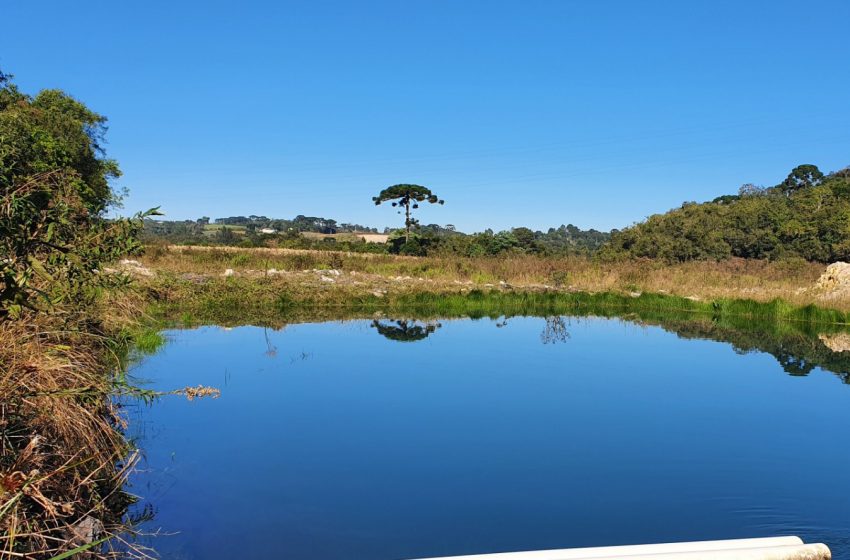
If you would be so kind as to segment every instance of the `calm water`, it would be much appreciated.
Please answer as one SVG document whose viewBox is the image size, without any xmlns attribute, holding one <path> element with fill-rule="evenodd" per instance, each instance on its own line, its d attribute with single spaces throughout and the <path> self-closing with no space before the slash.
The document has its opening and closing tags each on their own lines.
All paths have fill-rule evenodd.
<svg viewBox="0 0 850 560">
<path fill-rule="evenodd" d="M 642 327 L 616 320 L 516 318 L 507 321 L 461 320 L 375 327 L 370 321 L 293 325 L 279 331 L 250 327 L 169 331 L 169 345 L 136 368 L 135 375 L 161 391 L 198 383 L 221 388 L 221 398 L 190 401 L 174 396 L 130 408 L 130 416 L 147 458 L 131 487 L 156 509 L 147 529 L 176 534 L 152 540 L 164 558 L 392 559 L 516 550 L 794 534 L 829 544 L 837 558 L 850 558 L 850 389 L 838 376 L 815 367 L 808 376 L 789 376 L 773 355 L 761 352 L 741 353 L 725 342 L 683 339 L 658 327 Z"/>
</svg>

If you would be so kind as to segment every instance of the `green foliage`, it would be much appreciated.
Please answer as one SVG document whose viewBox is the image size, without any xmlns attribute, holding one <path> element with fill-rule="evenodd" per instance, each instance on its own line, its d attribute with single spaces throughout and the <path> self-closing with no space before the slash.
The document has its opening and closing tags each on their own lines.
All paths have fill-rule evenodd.
<svg viewBox="0 0 850 560">
<path fill-rule="evenodd" d="M 410 242 L 411 228 L 419 223 L 411 215 L 411 209 L 419 209 L 419 203 L 425 202 L 443 205 L 445 201 L 439 198 L 429 189 L 423 186 L 410 184 L 398 184 L 389 187 L 381 191 L 378 196 L 372 198 L 375 205 L 379 205 L 390 200 L 393 207 L 403 207 L 405 211 L 405 220 L 406 240 Z"/>
<path fill-rule="evenodd" d="M 709 203 L 699 204 L 689 203 L 665 214 L 651 216 L 644 222 L 614 234 L 609 245 L 602 252 L 603 256 L 613 257 L 626 256 L 659 259 L 669 262 L 679 262 L 698 259 L 720 260 L 732 257 L 763 259 L 786 259 L 801 258 L 812 261 L 827 262 L 850 259 L 850 172 L 843 170 L 825 176 L 813 165 L 801 165 L 792 170 L 787 179 L 775 187 L 763 188 L 746 185 L 735 195 L 720 197 Z"/>
<path fill-rule="evenodd" d="M 780 186 L 780 187 L 787 195 L 804 188 L 812 187 L 820 184 L 824 177 L 823 173 L 814 165 L 808 164 L 803 164 L 794 168 Z"/>
<path fill-rule="evenodd" d="M 217 231 L 215 235 L 215 239 L 218 244 L 225 245 L 232 245 L 236 243 L 236 236 L 234 232 L 228 227 L 224 226 Z"/>
<path fill-rule="evenodd" d="M 127 279 L 97 273 L 102 266 L 124 255 L 137 253 L 141 248 L 138 238 L 144 216 L 155 214 L 153 210 L 130 219 L 106 220 L 102 213 L 117 200 L 109 182 L 119 175 L 117 164 L 103 156 L 102 146 L 105 118 L 92 112 L 79 102 L 57 90 L 45 90 L 33 98 L 19 92 L 6 76 L 0 75 L 0 318 L 19 313 L 24 308 L 36 308 L 72 302 L 77 305 L 85 305 L 103 285 Z"/>
<path fill-rule="evenodd" d="M 116 162 L 104 156 L 103 142 L 106 131 L 106 118 L 89 110 L 85 105 L 59 90 L 44 90 L 34 97 L 22 94 L 5 75 L 0 82 L 0 188 L 5 192 L 39 174 L 60 170 L 73 171 L 75 175 L 73 184 L 88 211 L 94 214 L 100 213 L 116 200 L 109 181 L 120 176 L 120 170 Z"/>
<path fill-rule="evenodd" d="M 557 228 L 550 228 L 547 232 L 535 231 L 525 227 L 519 227 L 495 233 L 491 230 L 469 235 L 457 233 L 432 237 L 426 248 L 427 254 L 464 256 L 468 257 L 493 256 L 508 254 L 537 254 L 547 256 L 582 254 L 589 254 L 595 252 L 610 238 L 610 234 L 593 230 L 582 230 L 571 224 Z"/>
</svg>

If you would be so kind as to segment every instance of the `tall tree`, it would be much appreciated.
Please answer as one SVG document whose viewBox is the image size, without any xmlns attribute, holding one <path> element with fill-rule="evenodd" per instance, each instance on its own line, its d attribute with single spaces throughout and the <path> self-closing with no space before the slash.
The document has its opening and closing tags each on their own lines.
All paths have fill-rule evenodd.
<svg viewBox="0 0 850 560">
<path fill-rule="evenodd" d="M 372 198 L 376 206 L 391 200 L 393 207 L 403 207 L 405 214 L 405 242 L 409 242 L 411 230 L 412 226 L 418 223 L 411 215 L 411 209 L 419 209 L 419 203 L 426 202 L 433 204 L 444 205 L 444 200 L 440 199 L 429 189 L 423 186 L 411 184 L 398 184 L 389 187 L 381 191 L 378 196 Z"/>
<path fill-rule="evenodd" d="M 793 169 L 785 180 L 779 186 L 786 194 L 790 194 L 800 189 L 815 186 L 821 183 L 825 175 L 819 170 L 817 166 L 810 164 L 804 164 L 798 166 Z"/>
</svg>

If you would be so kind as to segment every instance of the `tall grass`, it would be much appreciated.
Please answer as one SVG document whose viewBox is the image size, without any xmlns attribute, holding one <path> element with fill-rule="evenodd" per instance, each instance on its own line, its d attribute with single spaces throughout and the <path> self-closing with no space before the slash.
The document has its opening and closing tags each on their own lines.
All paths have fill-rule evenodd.
<svg viewBox="0 0 850 560">
<path fill-rule="evenodd" d="M 810 289 L 824 269 L 823 265 L 801 261 L 772 262 L 736 259 L 720 262 L 693 262 L 671 265 L 645 260 L 603 262 L 580 256 L 551 258 L 528 255 L 471 258 L 453 257 L 410 257 L 308 250 L 177 247 L 156 252 L 144 258 L 145 263 L 155 269 L 180 274 L 197 274 L 218 275 L 228 268 L 247 273 L 257 273 L 271 269 L 294 272 L 317 269 L 335 269 L 380 278 L 401 278 L 421 279 L 443 284 L 468 283 L 481 287 L 502 282 L 518 287 L 531 287 L 593 292 L 652 292 L 707 299 L 750 299 L 764 302 L 779 298 L 798 306 L 817 302 Z M 850 310 L 850 297 L 830 300 L 829 305 L 846 311 Z"/>
<path fill-rule="evenodd" d="M 0 322 L 0 394 L 2 401 L 0 452 L 0 557 L 50 558 L 74 549 L 90 558 L 112 557 L 119 548 L 133 556 L 133 548 L 120 542 L 129 534 L 125 516 L 132 498 L 121 490 L 136 458 L 122 432 L 123 420 L 111 397 L 136 339 L 144 349 L 153 349 L 160 336 L 139 321 L 143 302 L 141 295 L 124 292 L 119 296 L 105 292 L 95 305 L 82 310 L 64 306 L 61 313 L 24 315 L 18 320 Z M 91 546 L 82 527 L 90 528 L 94 539 L 108 539 Z"/>
</svg>

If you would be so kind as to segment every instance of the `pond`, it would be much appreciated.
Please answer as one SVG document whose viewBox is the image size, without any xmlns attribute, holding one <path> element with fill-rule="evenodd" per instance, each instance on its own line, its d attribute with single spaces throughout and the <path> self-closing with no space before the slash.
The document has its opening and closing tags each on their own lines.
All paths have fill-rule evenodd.
<svg viewBox="0 0 850 560">
<path fill-rule="evenodd" d="M 850 451 L 845 432 L 850 424 L 850 352 L 834 352 L 828 338 L 798 334 L 766 336 L 677 323 L 664 327 L 615 319 L 558 317 L 471 320 L 370 320 L 293 324 L 280 329 L 208 327 L 167 331 L 167 346 L 138 365 L 133 374 L 149 388 L 166 391 L 200 384 L 221 389 L 221 397 L 191 400 L 176 395 L 128 406 L 131 428 L 145 457 L 129 488 L 154 509 L 145 531 L 162 533 L 148 541 L 165 558 L 399 559 L 506 551 L 794 534 L 809 542 L 826 542 L 837 558 L 850 558 Z"/>
</svg>

